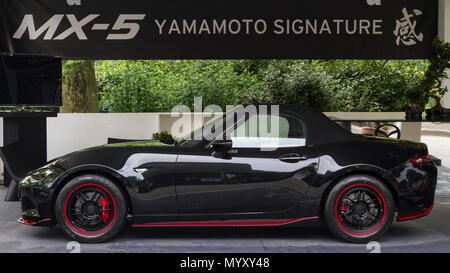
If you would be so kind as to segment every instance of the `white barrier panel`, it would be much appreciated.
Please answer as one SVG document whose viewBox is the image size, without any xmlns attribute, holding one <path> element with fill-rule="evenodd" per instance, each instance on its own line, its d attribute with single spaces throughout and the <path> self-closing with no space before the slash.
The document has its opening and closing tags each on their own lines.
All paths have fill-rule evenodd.
<svg viewBox="0 0 450 273">
<path fill-rule="evenodd" d="M 58 114 L 58 118 L 47 118 L 47 144 L 48 148 L 47 157 L 50 160 L 56 157 L 78 150 L 90 147 L 106 144 L 108 137 L 130 139 L 150 139 L 153 133 L 159 131 L 159 114 L 155 113 L 94 113 L 84 114 L 79 113 L 75 114 Z"/>
</svg>

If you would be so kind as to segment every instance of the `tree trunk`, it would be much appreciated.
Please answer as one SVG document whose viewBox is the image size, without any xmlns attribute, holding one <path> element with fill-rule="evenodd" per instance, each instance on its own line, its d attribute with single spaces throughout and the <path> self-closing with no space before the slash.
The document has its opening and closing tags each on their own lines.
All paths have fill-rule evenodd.
<svg viewBox="0 0 450 273">
<path fill-rule="evenodd" d="M 63 105 L 60 109 L 60 113 L 90 113 L 99 111 L 99 101 L 96 84 L 94 65 L 93 61 L 63 61 Z"/>
</svg>

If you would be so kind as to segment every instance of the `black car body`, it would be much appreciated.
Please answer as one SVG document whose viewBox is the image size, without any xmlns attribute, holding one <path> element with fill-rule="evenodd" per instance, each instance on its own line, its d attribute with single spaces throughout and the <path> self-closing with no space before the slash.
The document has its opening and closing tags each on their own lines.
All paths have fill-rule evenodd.
<svg viewBox="0 0 450 273">
<path fill-rule="evenodd" d="M 116 184 L 123 194 L 127 204 L 127 215 L 134 227 L 183 225 L 188 226 L 241 225 L 282 225 L 293 224 L 303 220 L 317 220 L 324 219 L 325 200 L 336 183 L 348 177 L 357 175 L 368 176 L 382 182 L 392 195 L 398 220 L 408 220 L 428 214 L 433 206 L 437 175 L 437 168 L 428 158 L 428 152 L 425 144 L 402 140 L 354 135 L 331 120 L 318 110 L 283 104 L 279 109 L 280 116 L 288 116 L 302 122 L 301 134 L 306 138 L 301 146 L 284 146 L 268 151 L 256 147 L 242 148 L 231 147 L 223 152 L 213 144 L 220 141 L 202 139 L 198 140 L 185 140 L 173 145 L 158 145 L 154 142 L 138 142 L 107 145 L 75 152 L 55 160 L 42 168 L 31 173 L 20 182 L 23 216 L 22 222 L 34 225 L 53 226 L 59 218 L 55 214 L 55 203 L 62 188 L 74 178 L 88 174 L 100 175 Z"/>
</svg>

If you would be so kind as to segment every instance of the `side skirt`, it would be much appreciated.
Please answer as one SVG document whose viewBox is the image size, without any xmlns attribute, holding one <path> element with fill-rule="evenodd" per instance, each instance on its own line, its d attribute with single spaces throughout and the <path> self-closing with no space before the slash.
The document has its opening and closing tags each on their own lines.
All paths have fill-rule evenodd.
<svg viewBox="0 0 450 273">
<path fill-rule="evenodd" d="M 244 220 L 232 221 L 228 220 L 218 221 L 195 221 L 173 222 L 161 222 L 138 224 L 133 224 L 132 227 L 146 227 L 183 226 L 280 226 L 287 225 L 295 223 L 302 221 L 311 220 L 315 220 L 319 219 L 319 216 L 314 216 L 310 217 L 306 217 L 294 219 L 266 219 Z"/>
</svg>

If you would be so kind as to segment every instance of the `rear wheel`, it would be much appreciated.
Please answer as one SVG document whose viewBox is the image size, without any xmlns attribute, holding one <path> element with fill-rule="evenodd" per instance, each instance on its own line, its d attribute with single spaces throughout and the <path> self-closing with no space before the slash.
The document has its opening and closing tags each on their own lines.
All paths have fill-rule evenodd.
<svg viewBox="0 0 450 273">
<path fill-rule="evenodd" d="M 117 235 L 125 223 L 125 218 L 127 209 L 127 205 L 122 193 L 118 187 L 111 181 L 102 176 L 94 175 L 84 175 L 75 178 L 68 182 L 62 189 L 57 198 L 55 206 L 55 212 L 57 220 L 63 231 L 77 241 L 91 243 L 107 241 Z"/>
<path fill-rule="evenodd" d="M 393 197 L 390 191 L 383 182 L 373 177 L 365 175 L 354 175 L 346 178 L 337 183 L 328 194 L 324 207 L 324 214 L 325 220 L 331 232 L 336 236 L 341 239 L 351 242 L 363 243 L 375 240 L 384 234 L 391 226 L 394 216 L 394 211 L 395 205 Z"/>
</svg>

